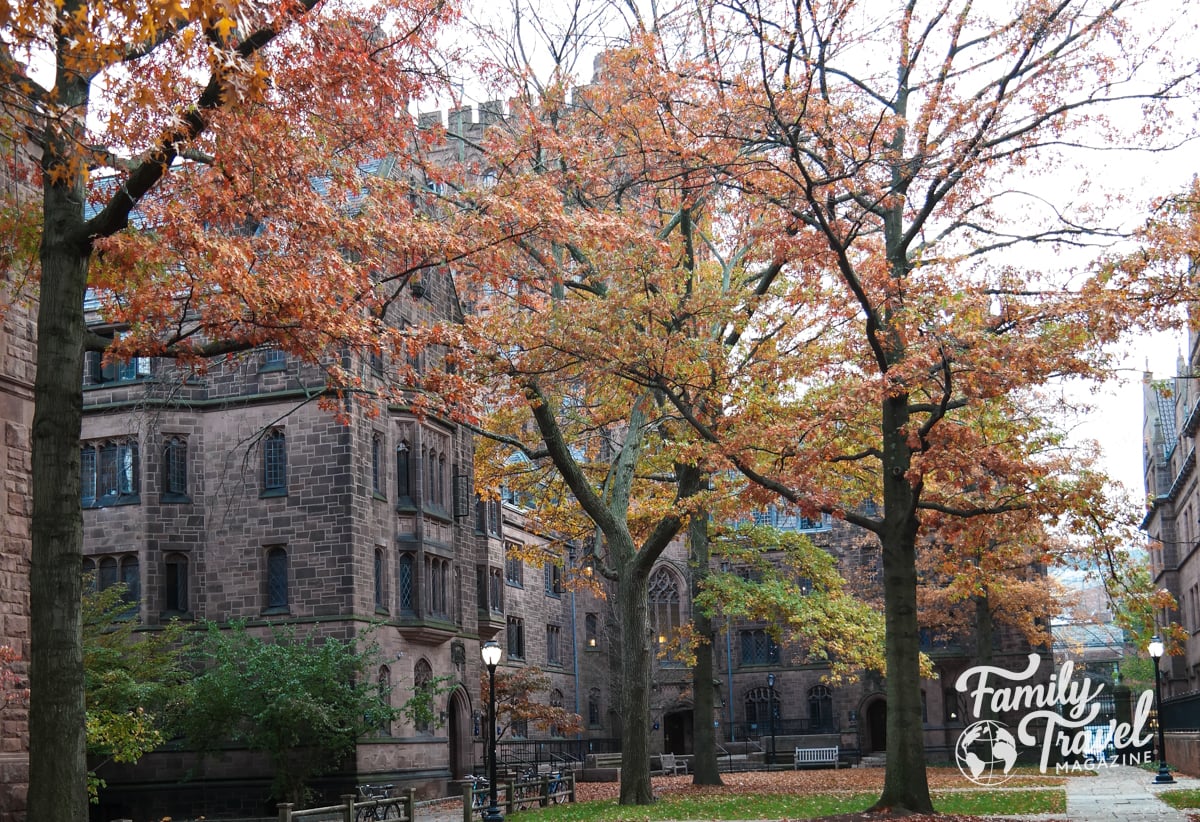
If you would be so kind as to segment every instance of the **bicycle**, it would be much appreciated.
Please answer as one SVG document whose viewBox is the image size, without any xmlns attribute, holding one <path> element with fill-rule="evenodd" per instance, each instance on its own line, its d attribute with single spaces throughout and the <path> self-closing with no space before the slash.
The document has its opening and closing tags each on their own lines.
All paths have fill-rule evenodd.
<svg viewBox="0 0 1200 822">
<path fill-rule="evenodd" d="M 566 780 L 563 777 L 561 771 L 551 771 L 548 775 L 547 792 L 548 802 L 552 804 L 558 804 L 566 802 L 568 798 L 567 793 L 569 787 Z"/>
<path fill-rule="evenodd" d="M 401 815 L 398 805 L 393 802 L 378 805 L 378 801 L 392 798 L 392 790 L 395 785 L 372 785 L 367 784 L 358 786 L 359 799 L 364 802 L 376 801 L 376 804 L 356 808 L 356 822 L 364 822 L 376 820 L 399 819 Z"/>
<path fill-rule="evenodd" d="M 471 806 L 473 811 L 482 811 L 489 805 L 489 790 L 490 784 L 486 776 L 467 775 L 465 779 L 472 783 L 471 792 Z"/>
</svg>

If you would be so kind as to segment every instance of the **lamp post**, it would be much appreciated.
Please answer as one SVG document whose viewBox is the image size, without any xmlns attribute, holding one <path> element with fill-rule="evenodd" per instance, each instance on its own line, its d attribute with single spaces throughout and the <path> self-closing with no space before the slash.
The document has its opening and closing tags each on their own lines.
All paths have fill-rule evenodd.
<svg viewBox="0 0 1200 822">
<path fill-rule="evenodd" d="M 772 769 L 775 761 L 776 755 L 775 720 L 775 702 L 774 687 L 776 678 L 774 673 L 769 673 L 767 679 L 769 690 L 768 710 L 771 741 L 770 752 L 770 761 L 768 765 L 768 772 Z"/>
<path fill-rule="evenodd" d="M 482 813 L 482 822 L 502 822 L 504 815 L 498 805 L 496 757 L 496 719 L 495 672 L 501 657 L 501 648 L 495 640 L 488 640 L 481 648 L 481 656 L 489 675 L 488 752 L 489 805 Z"/>
<path fill-rule="evenodd" d="M 1154 781 L 1161 784 L 1174 782 L 1165 759 L 1165 739 L 1162 708 L 1162 696 L 1159 661 L 1165 650 L 1165 646 L 1160 636 L 1154 635 L 1148 645 L 1147 650 L 1153 661 L 1154 668 L 1158 731 L 1159 765 L 1159 771 Z"/>
</svg>

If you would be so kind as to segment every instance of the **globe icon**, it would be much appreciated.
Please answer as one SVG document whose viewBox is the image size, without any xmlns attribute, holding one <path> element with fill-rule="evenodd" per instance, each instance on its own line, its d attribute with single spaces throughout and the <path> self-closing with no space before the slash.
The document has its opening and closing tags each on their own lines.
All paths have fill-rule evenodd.
<svg viewBox="0 0 1200 822">
<path fill-rule="evenodd" d="M 959 769 L 967 779 L 981 785 L 999 785 L 1011 778 L 1017 755 L 1016 742 L 1011 732 L 1001 723 L 991 720 L 981 720 L 970 725 L 960 734 L 955 747 L 955 756 Z"/>
</svg>

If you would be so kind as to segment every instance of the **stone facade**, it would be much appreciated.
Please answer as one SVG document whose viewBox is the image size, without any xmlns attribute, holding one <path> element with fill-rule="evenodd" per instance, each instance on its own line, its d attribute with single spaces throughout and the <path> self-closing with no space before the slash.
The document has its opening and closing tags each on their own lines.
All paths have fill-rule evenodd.
<svg viewBox="0 0 1200 822">
<path fill-rule="evenodd" d="M 1200 427 L 1200 383 L 1196 376 L 1200 367 L 1200 334 L 1193 330 L 1188 335 L 1187 356 L 1179 359 L 1176 376 L 1166 386 L 1153 382 L 1151 374 L 1145 374 L 1143 440 L 1145 487 L 1150 506 L 1141 525 L 1150 540 L 1151 571 L 1156 587 L 1170 591 L 1178 603 L 1178 610 L 1158 614 L 1160 624 L 1176 621 L 1189 632 L 1184 654 L 1162 658 L 1163 699 L 1200 692 L 1200 560 L 1195 549 L 1200 543 L 1200 490 L 1195 469 L 1197 432 Z"/>
<path fill-rule="evenodd" d="M 4 429 L 0 434 L 0 644 L 12 647 L 24 661 L 29 659 L 29 586 L 31 491 L 31 439 L 36 342 L 36 305 L 31 285 L 22 271 L 0 271 L 0 425 Z M 26 706 L 18 699 L 0 707 L 0 822 L 23 821 L 28 779 L 28 731 Z M 7 170 L 24 166 L 23 148 L 0 139 L 0 147 L 7 156 L 0 164 L 0 187 L 4 188 L 3 198 L 32 196 L 35 192 L 7 175 Z M 17 675 L 25 676 L 24 663 L 15 666 Z"/>
<path fill-rule="evenodd" d="M 693 754 L 692 672 L 671 658 L 670 632 L 691 619 L 686 552 L 679 542 L 670 547 L 652 576 L 652 611 L 664 651 L 656 665 L 651 717 L 627 718 L 619 705 L 618 629 L 610 598 L 562 582 L 584 572 L 582 557 L 537 533 L 515 501 L 476 501 L 471 434 L 451 421 L 418 414 L 398 404 L 377 411 L 343 405 L 340 419 L 314 402 L 324 386 L 320 372 L 276 352 L 259 350 L 213 364 L 205 373 L 182 374 L 166 361 L 136 361 L 119 367 L 89 356 L 84 373 L 84 471 L 84 563 L 102 586 L 121 579 L 136 590 L 139 621 L 150 629 L 168 619 L 246 621 L 256 631 L 281 623 L 348 638 L 371 628 L 381 651 L 379 680 L 392 686 L 395 705 L 404 702 L 422 676 L 451 676 L 454 686 L 438 702 L 439 721 L 424 729 L 399 722 L 360 742 L 352 762 L 317 787 L 333 796 L 357 781 L 415 785 L 423 796 L 444 794 L 449 783 L 481 767 L 486 705 L 481 701 L 480 643 L 496 637 L 505 651 L 502 666 L 538 665 L 551 679 L 549 698 L 582 716 L 584 731 L 566 740 L 532 728 L 508 744 L 515 757 L 560 748 L 578 754 L 611 749 L 627 721 L 647 721 L 654 751 Z M 766 642 L 766 625 L 718 621 L 713 681 L 719 741 L 763 749 L 771 735 L 779 752 L 814 740 L 865 753 L 885 750 L 883 682 L 870 676 L 848 686 L 826 684 L 827 666 L 805 659 L 802 646 Z M 262 760 L 234 750 L 200 762 L 184 751 L 150 753 L 136 767 L 105 766 L 100 818 L 269 813 L 269 775 Z M 8 353 L 0 383 L 4 430 L 4 511 L 26 511 L 33 321 L 11 312 L 3 327 Z M 943 759 L 963 725 L 952 678 L 970 661 L 960 645 L 928 648 L 941 678 L 926 683 L 926 744 L 932 759 Z M 27 638 L 28 519 L 6 516 L 0 600 L 0 641 Z M 875 539 L 839 521 L 792 522 L 837 557 L 843 574 L 869 596 L 878 596 L 879 550 Z M 447 276 L 427 272 L 391 320 L 415 324 L 453 317 L 460 303 Z M 495 115 L 487 108 L 473 121 L 469 111 L 450 112 L 448 131 L 477 138 Z M 24 744 L 23 716 L 5 716 L 5 753 Z M 356 362 L 366 382 L 389 379 L 388 363 Z M 1005 636 L 997 662 L 1028 647 Z M 547 563 L 514 561 L 545 546 Z"/>
</svg>

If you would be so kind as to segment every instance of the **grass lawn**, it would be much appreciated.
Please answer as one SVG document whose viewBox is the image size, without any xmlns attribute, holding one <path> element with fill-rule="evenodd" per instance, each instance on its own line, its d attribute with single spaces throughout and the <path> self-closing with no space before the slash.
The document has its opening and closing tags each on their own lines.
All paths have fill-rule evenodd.
<svg viewBox="0 0 1200 822">
<path fill-rule="evenodd" d="M 640 822 L 644 820 L 692 820 L 803 819 L 863 811 L 875 801 L 877 793 L 827 793 L 805 796 L 778 794 L 749 795 L 741 794 L 726 795 L 712 794 L 692 795 L 666 794 L 653 806 L 631 807 L 617 805 L 615 800 L 598 800 L 561 805 L 521 812 L 520 818 L 529 822 L 585 822 L 590 819 L 608 822 Z M 990 790 L 934 792 L 934 806 L 939 813 L 961 815 L 1027 815 L 1065 812 L 1065 792 L 1059 788 L 1042 790 Z"/>
<path fill-rule="evenodd" d="M 1157 794 L 1158 797 L 1168 804 L 1177 809 L 1195 809 L 1200 808 L 1200 789 L 1180 789 L 1163 791 Z"/>
</svg>

